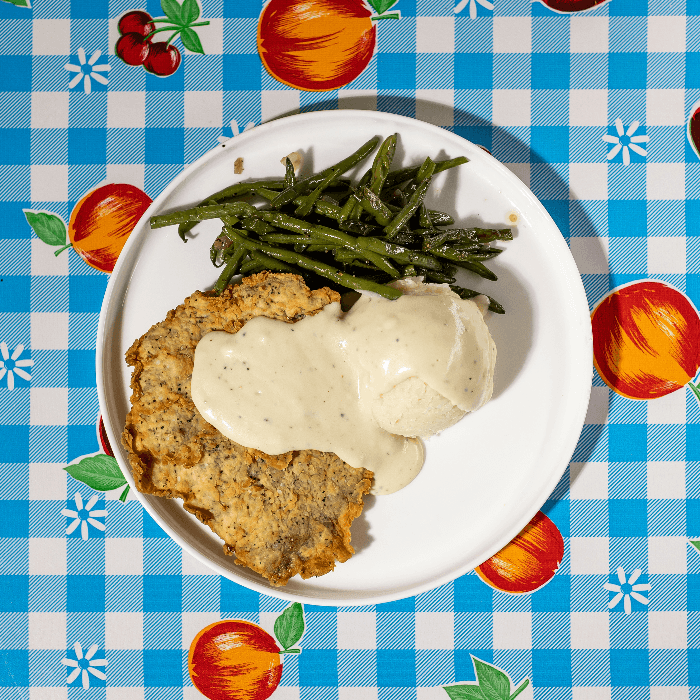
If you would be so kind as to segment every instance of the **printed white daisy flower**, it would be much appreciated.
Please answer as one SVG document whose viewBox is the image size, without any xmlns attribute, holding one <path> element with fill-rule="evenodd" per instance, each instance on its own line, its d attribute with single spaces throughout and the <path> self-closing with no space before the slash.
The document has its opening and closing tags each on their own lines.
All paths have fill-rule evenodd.
<svg viewBox="0 0 700 700">
<path fill-rule="evenodd" d="M 93 79 L 104 85 L 108 85 L 108 79 L 100 73 L 111 71 L 111 66 L 107 64 L 94 65 L 103 53 L 99 50 L 94 51 L 87 61 L 84 48 L 78 48 L 78 60 L 80 65 L 66 64 L 65 69 L 76 74 L 71 80 L 69 84 L 69 89 L 76 87 L 82 80 L 84 83 L 84 90 L 85 94 L 91 94 L 91 80 Z"/>
<path fill-rule="evenodd" d="M 106 659 L 94 659 L 92 658 L 99 648 L 97 644 L 93 644 L 84 655 L 80 642 L 75 642 L 74 649 L 77 659 L 64 658 L 61 663 L 66 666 L 74 668 L 66 679 L 69 685 L 72 683 L 82 674 L 82 686 L 85 690 L 89 688 L 89 673 L 104 681 L 106 677 L 105 673 L 96 667 L 105 667 L 108 663 Z"/>
<path fill-rule="evenodd" d="M 77 510 L 62 509 L 61 514 L 69 518 L 74 518 L 74 521 L 66 528 L 66 534 L 70 535 L 80 524 L 82 540 L 87 540 L 89 536 L 88 523 L 100 531 L 105 531 L 105 524 L 95 519 L 107 516 L 107 511 L 103 510 L 91 510 L 99 498 L 99 494 L 94 494 L 84 506 L 82 496 L 79 492 L 75 492 L 74 499 Z"/>
<path fill-rule="evenodd" d="M 603 588 L 616 594 L 609 602 L 608 607 L 612 610 L 622 599 L 625 613 L 629 615 L 631 612 L 631 598 L 633 598 L 643 605 L 648 605 L 649 601 L 647 597 L 640 595 L 638 591 L 646 591 L 650 590 L 650 584 L 637 584 L 635 583 L 641 574 L 641 569 L 635 569 L 627 581 L 623 567 L 618 567 L 617 574 L 619 585 L 611 583 L 604 583 Z"/>
<path fill-rule="evenodd" d="M 454 11 L 455 15 L 460 12 L 469 4 L 469 15 L 471 19 L 475 19 L 477 16 L 477 3 L 489 11 L 493 11 L 494 5 L 488 0 L 462 0 L 455 6 Z"/>
<path fill-rule="evenodd" d="M 605 134 L 601 139 L 608 143 L 614 144 L 613 148 L 608 152 L 607 159 L 612 161 L 622 150 L 622 161 L 625 166 L 630 165 L 630 150 L 631 150 L 643 157 L 647 157 L 647 150 L 636 144 L 648 142 L 648 135 L 634 135 L 640 125 L 640 121 L 633 121 L 626 133 L 621 119 L 617 118 L 615 121 L 617 136 Z"/>
<path fill-rule="evenodd" d="M 232 137 L 228 137 L 223 135 L 217 137 L 217 139 L 220 144 L 224 144 L 228 141 L 240 134 L 239 126 L 236 120 L 231 120 L 230 126 L 232 133 Z M 244 127 L 243 131 L 246 131 L 256 126 L 254 122 L 250 122 Z"/>
<path fill-rule="evenodd" d="M 22 368 L 27 367 L 32 367 L 34 363 L 32 359 L 18 359 L 22 354 L 24 350 L 24 345 L 20 344 L 16 346 L 14 352 L 10 356 L 8 346 L 3 341 L 0 345 L 0 355 L 3 357 L 0 361 L 0 381 L 7 375 L 7 386 L 8 390 L 13 390 L 15 385 L 14 373 L 27 381 L 31 381 L 31 376 Z"/>
</svg>

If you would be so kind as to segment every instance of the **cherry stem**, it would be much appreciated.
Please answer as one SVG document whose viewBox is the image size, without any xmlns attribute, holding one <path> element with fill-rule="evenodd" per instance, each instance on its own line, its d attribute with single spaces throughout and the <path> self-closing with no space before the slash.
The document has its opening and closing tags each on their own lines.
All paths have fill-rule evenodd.
<svg viewBox="0 0 700 700">
<path fill-rule="evenodd" d="M 529 684 L 529 679 L 525 679 L 521 684 L 510 697 L 510 700 L 514 700 Z"/>
<path fill-rule="evenodd" d="M 128 494 L 130 490 L 130 486 L 127 484 L 125 488 L 119 497 L 120 502 L 126 502 Z"/>
<path fill-rule="evenodd" d="M 700 403 L 700 390 L 697 385 L 696 385 L 691 381 L 686 385 L 690 387 L 695 396 L 698 401 L 699 405 Z"/>
<path fill-rule="evenodd" d="M 168 30 L 176 29 L 179 34 L 183 29 L 188 28 L 200 26 L 206 26 L 211 23 L 208 21 L 187 25 L 172 25 L 156 29 L 144 37 L 144 42 L 150 39 L 156 33 Z"/>
<path fill-rule="evenodd" d="M 400 12 L 392 13 L 371 16 L 370 19 L 372 21 L 384 19 L 400 19 Z"/>
<path fill-rule="evenodd" d="M 286 649 L 281 651 L 280 650 L 279 654 L 296 653 L 301 653 L 301 650 L 299 649 Z"/>
<path fill-rule="evenodd" d="M 74 247 L 72 243 L 68 243 L 59 249 L 55 251 L 54 250 L 54 255 L 57 256 L 61 253 L 68 248 Z"/>
<path fill-rule="evenodd" d="M 177 37 L 180 32 L 180 30 L 174 32 L 169 38 L 166 43 L 166 48 L 169 47 L 170 43 Z"/>
</svg>

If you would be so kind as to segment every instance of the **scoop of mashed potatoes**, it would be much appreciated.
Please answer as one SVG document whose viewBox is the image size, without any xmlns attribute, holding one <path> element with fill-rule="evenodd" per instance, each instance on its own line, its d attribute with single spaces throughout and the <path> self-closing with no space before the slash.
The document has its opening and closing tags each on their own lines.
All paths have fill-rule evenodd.
<svg viewBox="0 0 700 700">
<path fill-rule="evenodd" d="M 416 376 L 411 376 L 395 385 L 375 399 L 372 408 L 374 418 L 381 427 L 388 432 L 408 437 L 429 437 L 455 424 L 469 412 L 476 410 L 489 401 L 493 391 L 493 380 L 496 357 L 496 347 L 484 319 L 484 314 L 488 306 L 488 298 L 480 296 L 464 301 L 445 284 L 424 284 L 421 277 L 404 279 L 391 284 L 406 294 L 429 295 L 438 294 L 452 297 L 457 301 L 453 307 L 458 330 L 457 343 L 470 343 L 475 347 L 479 361 L 475 363 L 475 371 L 480 373 L 478 389 L 460 405 L 456 405 Z"/>
</svg>

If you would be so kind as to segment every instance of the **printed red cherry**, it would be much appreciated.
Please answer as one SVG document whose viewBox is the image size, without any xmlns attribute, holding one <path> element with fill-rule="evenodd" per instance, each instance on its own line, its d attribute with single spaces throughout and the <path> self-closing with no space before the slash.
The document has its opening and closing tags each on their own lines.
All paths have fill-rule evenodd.
<svg viewBox="0 0 700 700">
<path fill-rule="evenodd" d="M 146 36 L 155 30 L 155 25 L 152 21 L 152 17 L 148 13 L 141 11 L 132 11 L 123 15 L 119 22 L 118 27 L 120 34 L 124 35 L 131 33 L 136 33 L 143 37 Z"/>
<path fill-rule="evenodd" d="M 115 50 L 116 54 L 126 63 L 133 66 L 143 65 L 149 55 L 152 45 L 143 38 L 140 34 L 134 33 L 127 33 L 121 37 L 117 42 Z"/>
<path fill-rule="evenodd" d="M 158 76 L 164 77 L 172 75 L 178 69 L 181 59 L 180 51 L 173 45 L 169 45 L 165 42 L 152 43 L 144 65 L 146 70 Z"/>
<path fill-rule="evenodd" d="M 608 1 L 609 0 L 541 0 L 542 3 L 554 11 L 562 13 L 570 13 L 584 11 L 591 9 Z"/>
</svg>

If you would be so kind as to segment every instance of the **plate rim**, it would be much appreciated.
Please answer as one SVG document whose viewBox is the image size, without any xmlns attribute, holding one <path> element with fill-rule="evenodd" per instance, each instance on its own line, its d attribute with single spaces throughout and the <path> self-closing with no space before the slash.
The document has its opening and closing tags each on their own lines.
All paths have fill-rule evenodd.
<svg viewBox="0 0 700 700">
<path fill-rule="evenodd" d="M 135 487 L 130 465 L 124 461 L 121 449 L 121 435 L 112 430 L 105 385 L 107 347 L 105 343 L 107 322 L 114 308 L 113 294 L 130 249 L 135 246 L 147 228 L 150 217 L 161 208 L 161 203 L 179 186 L 229 144 L 255 139 L 285 123 L 323 120 L 329 118 L 368 119 L 419 126 L 444 138 L 449 137 L 481 150 L 497 173 L 529 200 L 529 204 L 562 236 L 554 242 L 556 258 L 566 269 L 562 271 L 569 284 L 569 300 L 574 307 L 586 312 L 577 321 L 577 325 L 586 320 L 585 327 L 575 329 L 586 337 L 586 347 L 581 349 L 590 371 L 580 371 L 577 385 L 580 391 L 577 420 L 570 423 L 566 439 L 561 441 L 563 452 L 560 471 L 553 469 L 538 491 L 538 498 L 533 500 L 534 505 L 524 511 L 525 515 L 515 521 L 496 542 L 495 554 L 519 534 L 541 508 L 560 480 L 571 460 L 584 425 L 592 387 L 593 367 L 593 350 L 589 306 L 582 280 L 571 251 L 558 227 L 541 202 L 522 181 L 484 148 L 459 135 L 428 122 L 392 113 L 353 109 L 333 109 L 293 114 L 277 118 L 243 132 L 226 143 L 216 146 L 182 169 L 154 199 L 135 226 L 120 254 L 105 291 L 98 321 L 96 345 L 96 381 L 100 411 L 111 445 L 116 445 L 115 456 L 125 478 L 143 507 L 172 540 L 192 557 L 225 578 L 264 595 L 316 605 L 343 607 L 355 607 L 391 602 L 423 593 L 455 580 L 475 568 L 468 563 L 432 579 L 429 584 L 417 584 L 392 593 L 359 596 L 347 599 L 288 593 L 283 589 L 252 581 L 224 568 L 188 543 L 168 525 L 151 502 L 156 496 L 139 492 Z"/>
</svg>

